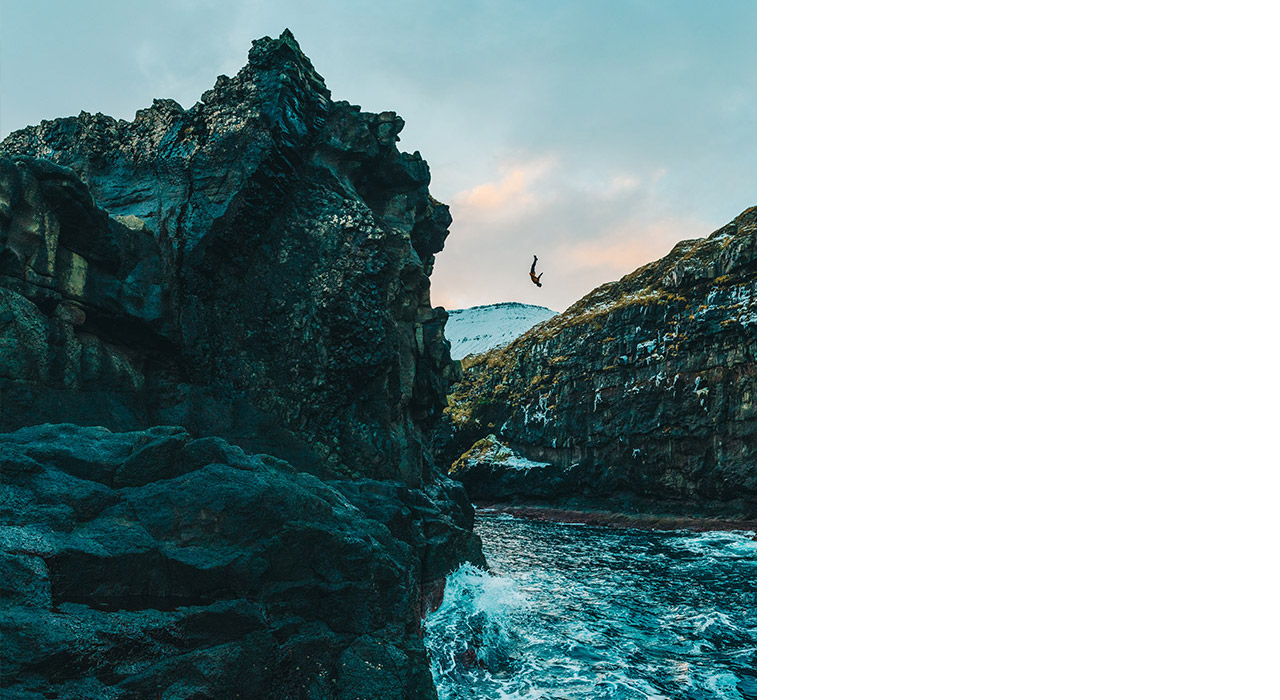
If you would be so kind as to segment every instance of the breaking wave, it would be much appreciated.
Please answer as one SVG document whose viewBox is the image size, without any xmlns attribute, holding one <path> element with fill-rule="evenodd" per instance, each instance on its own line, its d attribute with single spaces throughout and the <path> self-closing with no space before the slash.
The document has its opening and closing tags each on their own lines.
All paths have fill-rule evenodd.
<svg viewBox="0 0 1280 700">
<path fill-rule="evenodd" d="M 442 700 L 535 699 L 578 700 L 753 700 L 756 696 L 756 553 L 753 532 L 669 533 L 540 522 L 481 512 L 475 529 L 482 537 L 492 573 L 465 564 L 449 577 L 441 606 L 423 622 L 437 686 Z"/>
</svg>

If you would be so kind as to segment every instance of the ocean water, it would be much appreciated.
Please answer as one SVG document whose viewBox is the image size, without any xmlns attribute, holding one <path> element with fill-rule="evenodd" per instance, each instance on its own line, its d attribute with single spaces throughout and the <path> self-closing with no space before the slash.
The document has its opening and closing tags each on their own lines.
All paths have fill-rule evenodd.
<svg viewBox="0 0 1280 700">
<path fill-rule="evenodd" d="M 524 520 L 504 514 L 480 512 L 476 522 L 491 572 L 465 565 L 449 577 L 442 605 L 424 621 L 438 691 L 443 700 L 533 699 L 564 700 L 754 700 L 756 667 L 756 541 L 750 532 L 659 532 Z"/>
</svg>

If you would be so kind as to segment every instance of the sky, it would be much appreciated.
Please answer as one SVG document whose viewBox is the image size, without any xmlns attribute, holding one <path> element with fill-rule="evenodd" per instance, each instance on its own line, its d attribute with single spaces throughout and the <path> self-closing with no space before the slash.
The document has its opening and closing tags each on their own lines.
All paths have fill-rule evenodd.
<svg viewBox="0 0 1280 700">
<path fill-rule="evenodd" d="M 232 75 L 244 65 L 252 40 L 290 29 L 336 98 L 372 111 L 394 110 L 407 121 L 398 147 L 420 152 L 432 170 L 432 195 L 450 206 L 455 221 L 432 276 L 432 303 L 450 308 L 517 300 L 561 311 L 587 292 L 665 254 L 679 240 L 707 235 L 756 202 L 756 4 L 748 0 L 482 0 L 474 2 L 263 2 L 251 0 L 120 1 L 109 3 L 0 1 L 0 135 L 40 121 L 87 111 L 128 119 L 157 98 L 171 98 L 190 108 L 221 74 Z M 535 253 L 544 287 L 533 287 L 526 274 Z"/>
</svg>

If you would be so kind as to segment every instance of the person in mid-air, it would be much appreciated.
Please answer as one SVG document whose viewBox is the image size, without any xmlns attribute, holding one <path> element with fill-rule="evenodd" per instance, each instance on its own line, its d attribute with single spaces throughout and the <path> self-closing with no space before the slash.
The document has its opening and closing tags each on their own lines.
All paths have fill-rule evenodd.
<svg viewBox="0 0 1280 700">
<path fill-rule="evenodd" d="M 531 280 L 537 287 L 542 287 L 540 280 L 542 274 L 536 274 L 535 272 L 536 264 L 538 259 L 535 254 L 529 273 Z"/>
</svg>

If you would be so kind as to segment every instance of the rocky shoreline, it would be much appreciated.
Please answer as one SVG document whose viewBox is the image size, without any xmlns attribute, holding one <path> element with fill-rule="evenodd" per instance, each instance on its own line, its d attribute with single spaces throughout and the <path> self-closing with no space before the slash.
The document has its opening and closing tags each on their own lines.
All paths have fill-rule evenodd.
<svg viewBox="0 0 1280 700">
<path fill-rule="evenodd" d="M 452 221 L 447 207 L 430 196 L 428 164 L 395 146 L 404 120 L 334 99 L 288 30 L 253 42 L 246 66 L 233 77 L 223 76 L 190 108 L 160 99 L 129 122 L 87 112 L 14 131 L 0 145 L 0 685 L 11 698 L 229 697 L 434 699 L 420 623 L 449 573 L 464 561 L 484 565 L 466 492 L 433 461 L 425 446 L 458 371 L 442 332 L 448 313 L 431 305 L 429 276 Z"/>
</svg>

